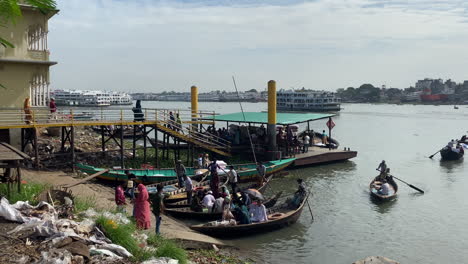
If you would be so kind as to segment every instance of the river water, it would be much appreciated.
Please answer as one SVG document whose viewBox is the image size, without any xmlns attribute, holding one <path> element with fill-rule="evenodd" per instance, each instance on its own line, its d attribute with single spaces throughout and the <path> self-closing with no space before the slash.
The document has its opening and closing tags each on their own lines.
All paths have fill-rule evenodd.
<svg viewBox="0 0 468 264">
<path fill-rule="evenodd" d="M 451 139 L 461 137 L 468 129 L 465 125 L 468 108 L 462 105 L 457 111 L 452 106 L 343 104 L 344 109 L 334 119 L 336 126 L 333 130 L 333 135 L 342 145 L 358 151 L 358 157 L 346 162 L 292 170 L 288 176 L 274 180 L 271 186 L 274 191 L 281 190 L 292 193 L 296 188 L 296 178 L 303 178 L 314 194 L 310 201 L 315 221 L 311 222 L 310 211 L 305 207 L 299 220 L 295 225 L 273 232 L 232 241 L 236 246 L 249 252 L 265 263 L 348 263 L 372 255 L 382 255 L 406 263 L 464 263 L 468 242 L 468 190 L 468 178 L 463 161 L 441 162 L 438 154 L 432 159 L 427 158 L 442 147 Z M 368 188 L 371 179 L 377 175 L 375 168 L 383 158 L 394 175 L 424 190 L 423 195 L 400 182 L 397 200 L 379 205 L 370 199 Z M 214 110 L 220 113 L 239 112 L 238 103 L 200 103 L 199 109 Z M 244 111 L 262 111 L 267 109 L 266 103 L 243 103 Z M 174 108 L 174 102 L 143 102 L 143 107 Z M 325 120 L 311 122 L 311 129 L 318 130 L 326 129 Z M 190 103 L 177 103 L 177 107 L 187 109 Z"/>
</svg>

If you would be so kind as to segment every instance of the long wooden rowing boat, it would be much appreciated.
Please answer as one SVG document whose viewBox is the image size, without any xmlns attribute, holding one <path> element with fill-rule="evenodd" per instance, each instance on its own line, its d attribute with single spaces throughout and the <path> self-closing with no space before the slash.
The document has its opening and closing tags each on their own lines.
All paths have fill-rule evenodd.
<svg viewBox="0 0 468 264">
<path fill-rule="evenodd" d="M 136 180 L 138 183 L 151 184 L 169 181 L 171 180 L 178 179 L 174 169 L 167 169 L 128 169 L 130 173 L 132 173 L 136 176 Z M 117 181 L 125 181 L 129 179 L 125 173 L 126 169 L 112 169 L 107 172 L 97 177 L 104 180 Z M 75 166 L 80 170 L 89 174 L 94 174 L 105 169 L 99 168 L 93 166 L 77 163 Z M 204 169 L 187 168 L 187 175 L 192 178 L 197 175 L 202 175 L 208 171 Z"/>
<path fill-rule="evenodd" d="M 164 201 L 168 208 L 170 208 L 170 204 L 181 202 L 186 199 L 186 195 L 185 188 L 183 188 L 167 197 Z M 271 180 L 273 176 L 274 175 L 270 175 L 263 184 L 261 187 L 257 186 L 257 184 L 253 184 L 246 188 L 252 188 L 260 190 L 258 191 L 263 191 L 264 189 Z M 197 185 L 193 193 L 195 194 L 198 190 L 204 191 L 205 189 L 207 190 L 211 189 L 208 181 L 206 181 L 201 184 Z"/>
<path fill-rule="evenodd" d="M 247 164 L 243 164 L 233 165 L 234 169 L 237 172 L 240 182 L 248 182 L 257 181 L 258 177 L 258 173 L 256 169 L 257 165 L 254 163 L 249 163 Z M 294 162 L 295 158 L 288 158 L 290 159 L 275 160 L 262 163 L 266 168 L 266 176 L 268 176 L 281 171 L 288 167 L 288 166 Z M 224 172 L 218 174 L 221 176 L 225 174 Z M 228 168 L 224 170 L 228 173 Z"/>
<path fill-rule="evenodd" d="M 454 151 L 449 147 L 444 147 L 440 152 L 441 156 L 443 160 L 457 160 L 463 157 L 464 156 L 464 152 L 463 147 L 460 147 L 460 148 L 459 152 Z"/>
<path fill-rule="evenodd" d="M 386 179 L 390 186 L 389 191 L 389 195 L 385 195 L 379 194 L 375 186 L 381 184 L 381 182 L 377 181 L 375 179 L 369 184 L 370 195 L 375 198 L 382 201 L 387 201 L 392 199 L 396 197 L 398 190 L 398 186 L 391 176 L 388 176 Z"/>
<path fill-rule="evenodd" d="M 299 218 L 307 199 L 306 197 L 297 208 L 291 209 L 287 203 L 285 203 L 279 206 L 269 209 L 269 220 L 265 222 L 248 224 L 226 225 L 219 225 L 215 226 L 208 224 L 192 225 L 190 229 L 213 236 L 226 238 L 227 237 L 233 237 L 246 236 L 264 232 L 279 230 L 280 228 L 294 224 Z"/>
<path fill-rule="evenodd" d="M 166 206 L 165 213 L 177 218 L 181 218 L 206 221 L 215 220 L 220 220 L 222 217 L 222 212 L 200 212 L 192 211 L 191 208 L 187 207 L 177 208 L 167 208 Z M 275 205 L 282 193 L 283 192 L 279 192 L 273 197 L 265 201 L 264 204 L 266 208 L 269 208 Z"/>
<path fill-rule="evenodd" d="M 177 176 L 173 168 L 168 168 L 166 169 L 128 169 L 131 173 L 135 174 L 137 178 L 137 182 L 147 184 L 152 184 L 176 179 Z M 247 182 L 256 181 L 258 176 L 255 163 L 250 163 L 248 164 L 244 164 L 232 165 L 238 174 L 240 182 Z M 289 158 L 291 159 L 276 160 L 262 163 L 266 166 L 266 174 L 267 176 L 283 170 L 293 162 L 296 158 Z M 124 169 L 112 169 L 107 172 L 97 177 L 104 180 L 119 181 L 126 181 L 127 177 Z M 75 166 L 80 170 L 91 175 L 103 170 L 103 168 L 98 168 L 93 166 L 77 163 Z M 201 170 L 206 171 L 205 169 L 199 169 L 188 167 L 186 170 L 186 174 L 190 177 L 203 174 Z M 226 174 L 222 172 L 218 175 L 222 176 Z M 225 169 L 226 173 L 228 169 Z"/>
</svg>

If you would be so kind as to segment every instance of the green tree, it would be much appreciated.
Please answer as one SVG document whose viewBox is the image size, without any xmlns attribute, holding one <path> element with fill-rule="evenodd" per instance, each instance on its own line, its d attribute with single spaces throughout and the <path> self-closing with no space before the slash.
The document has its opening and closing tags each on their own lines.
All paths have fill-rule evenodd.
<svg viewBox="0 0 468 264">
<path fill-rule="evenodd" d="M 56 1 L 54 0 L 0 0 L 0 27 L 6 27 L 10 23 L 15 24 L 18 18 L 21 18 L 22 14 L 20 4 L 26 4 L 38 8 L 42 13 L 46 14 L 51 11 L 56 9 Z M 5 47 L 14 48 L 13 44 L 9 42 L 0 35 L 0 45 Z"/>
</svg>

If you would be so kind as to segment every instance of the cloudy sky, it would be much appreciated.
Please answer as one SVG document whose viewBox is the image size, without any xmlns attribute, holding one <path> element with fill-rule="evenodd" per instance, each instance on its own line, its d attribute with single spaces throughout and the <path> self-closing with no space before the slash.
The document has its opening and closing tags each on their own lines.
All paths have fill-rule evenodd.
<svg viewBox="0 0 468 264">
<path fill-rule="evenodd" d="M 233 90 L 231 75 L 235 76 L 240 90 L 264 89 L 268 80 L 275 79 L 279 88 L 304 88 L 330 90 L 367 83 L 402 88 L 414 85 L 416 80 L 427 77 L 438 78 L 451 78 L 458 82 L 468 79 L 468 2 L 463 0 L 444 1 L 428 0 L 321 0 L 309 1 L 289 0 L 253 1 L 239 0 L 182 0 L 176 1 L 138 0 L 58 0 L 60 13 L 50 20 L 49 46 L 52 59 L 59 62 L 51 71 L 52 86 L 57 89 L 102 89 L 124 91 L 159 92 L 165 90 L 188 91 L 191 85 L 199 85 L 200 91 L 221 90 Z"/>
</svg>

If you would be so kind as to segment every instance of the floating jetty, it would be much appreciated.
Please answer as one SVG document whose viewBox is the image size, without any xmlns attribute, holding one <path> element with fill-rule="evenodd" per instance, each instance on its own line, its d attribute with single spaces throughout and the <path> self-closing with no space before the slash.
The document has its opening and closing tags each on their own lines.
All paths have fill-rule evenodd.
<svg viewBox="0 0 468 264">
<path fill-rule="evenodd" d="M 317 165 L 336 162 L 344 161 L 353 158 L 357 156 L 357 151 L 344 150 L 332 149 L 330 150 L 325 148 L 313 147 L 309 147 L 309 151 L 306 153 L 295 154 L 296 159 L 292 165 L 293 166 L 302 166 Z"/>
</svg>

